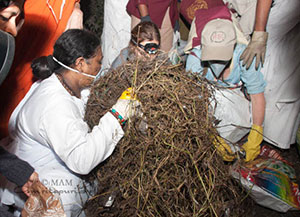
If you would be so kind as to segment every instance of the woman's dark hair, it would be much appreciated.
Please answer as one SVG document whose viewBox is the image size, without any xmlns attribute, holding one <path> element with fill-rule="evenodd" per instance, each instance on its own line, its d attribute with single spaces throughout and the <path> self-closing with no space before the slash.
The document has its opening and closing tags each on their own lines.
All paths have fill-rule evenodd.
<svg viewBox="0 0 300 217">
<path fill-rule="evenodd" d="M 71 29 L 64 32 L 57 40 L 54 46 L 53 56 L 51 55 L 47 57 L 45 56 L 36 59 L 32 62 L 31 66 L 34 76 L 39 79 L 44 79 L 50 76 L 53 72 L 58 73 L 62 72 L 59 70 L 62 66 L 53 60 L 54 56 L 57 60 L 65 65 L 72 67 L 75 62 L 77 58 L 82 57 L 86 59 L 90 59 L 90 58 L 95 56 L 98 49 L 100 45 L 100 41 L 98 37 L 93 33 L 85 30 L 75 29 Z"/>
<path fill-rule="evenodd" d="M 152 40 L 156 40 L 160 43 L 161 40 L 159 30 L 157 26 L 152 22 L 147 21 L 145 22 L 141 22 L 134 27 L 131 32 L 131 40 L 130 44 L 133 45 L 143 42 L 145 40 L 151 41 Z"/>
</svg>

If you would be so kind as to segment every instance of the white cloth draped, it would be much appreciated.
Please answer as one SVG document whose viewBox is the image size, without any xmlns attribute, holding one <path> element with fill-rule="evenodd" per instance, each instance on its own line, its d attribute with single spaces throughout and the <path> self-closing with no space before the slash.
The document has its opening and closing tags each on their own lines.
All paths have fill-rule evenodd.
<svg viewBox="0 0 300 217">
<path fill-rule="evenodd" d="M 102 68 L 107 70 L 111 65 L 114 60 L 119 54 L 122 49 L 128 46 L 131 35 L 131 19 L 126 10 L 126 6 L 129 0 L 105 0 L 104 5 L 104 24 L 101 38 L 102 42 L 102 49 L 103 53 Z"/>
</svg>

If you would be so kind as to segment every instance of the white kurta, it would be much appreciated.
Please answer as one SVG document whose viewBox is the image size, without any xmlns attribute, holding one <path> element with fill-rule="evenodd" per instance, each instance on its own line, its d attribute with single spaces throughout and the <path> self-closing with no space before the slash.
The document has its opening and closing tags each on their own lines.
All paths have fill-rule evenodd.
<svg viewBox="0 0 300 217">
<path fill-rule="evenodd" d="M 87 124 L 83 119 L 85 110 L 84 101 L 70 95 L 64 88 L 54 74 L 41 82 L 34 83 L 31 89 L 15 110 L 10 120 L 10 133 L 14 140 L 11 151 L 24 160 L 30 163 L 35 169 L 38 174 L 41 181 L 45 186 L 51 189 L 55 189 L 60 194 L 67 216 L 77 214 L 88 197 L 82 185 L 84 180 L 77 174 L 86 175 L 97 165 L 111 155 L 117 143 L 122 137 L 124 133 L 119 123 L 115 117 L 109 113 L 103 116 L 98 125 L 93 128 L 91 133 Z M 16 192 L 5 190 L 4 194 L 1 199 L 3 204 L 10 204 L 15 203 L 22 208 L 24 200 L 21 200 Z"/>
<path fill-rule="evenodd" d="M 269 33 L 269 37 L 267 45 L 266 60 L 262 72 L 267 83 L 265 92 L 266 104 L 266 108 L 264 126 L 264 134 L 265 140 L 281 148 L 288 149 L 291 144 L 295 143 L 296 134 L 295 133 L 299 124 L 298 115 L 300 111 L 300 51 L 299 47 L 300 37 L 300 0 L 275 0 L 274 5 L 271 9 L 267 25 L 267 32 Z"/>
<path fill-rule="evenodd" d="M 104 7 L 104 24 L 101 38 L 102 42 L 102 46 L 103 56 L 102 65 L 103 69 L 108 69 L 111 65 L 114 60 L 120 53 L 122 49 L 128 46 L 131 35 L 131 19 L 126 10 L 126 6 L 129 0 L 105 0 Z"/>
</svg>

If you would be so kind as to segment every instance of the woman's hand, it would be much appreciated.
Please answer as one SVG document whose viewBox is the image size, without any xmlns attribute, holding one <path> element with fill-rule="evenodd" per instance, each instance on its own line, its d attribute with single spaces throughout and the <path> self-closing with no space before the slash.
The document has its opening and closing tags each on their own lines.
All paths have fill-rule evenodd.
<svg viewBox="0 0 300 217">
<path fill-rule="evenodd" d="M 132 88 L 128 88 L 128 89 L 124 91 L 114 106 L 112 107 L 111 112 L 119 121 L 122 127 L 124 126 L 125 122 L 129 119 L 134 116 L 142 117 L 143 115 L 140 102 L 136 99 L 136 97 L 133 93 L 133 92 Z"/>
<path fill-rule="evenodd" d="M 29 197 L 30 197 L 31 193 L 30 194 L 31 185 L 35 182 L 39 181 L 39 178 L 38 173 L 34 172 L 33 172 L 31 176 L 29 178 L 27 182 L 22 186 L 22 190 L 24 193 L 25 194 Z"/>
</svg>

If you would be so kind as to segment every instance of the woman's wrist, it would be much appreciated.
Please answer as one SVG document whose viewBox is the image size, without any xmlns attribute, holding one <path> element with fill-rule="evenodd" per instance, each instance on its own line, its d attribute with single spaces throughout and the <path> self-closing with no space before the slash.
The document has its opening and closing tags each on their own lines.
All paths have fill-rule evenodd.
<svg viewBox="0 0 300 217">
<path fill-rule="evenodd" d="M 126 121 L 116 110 L 112 108 L 109 112 L 117 119 L 123 129 L 124 125 L 125 127 Z"/>
</svg>

